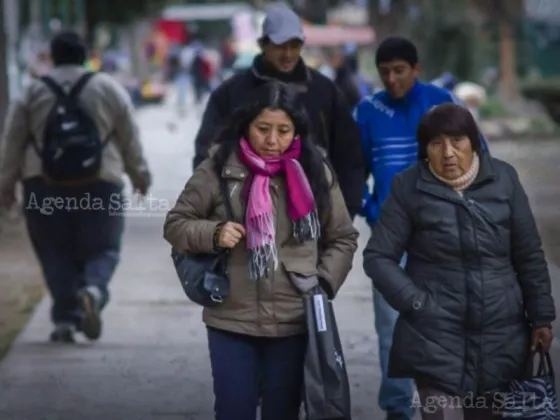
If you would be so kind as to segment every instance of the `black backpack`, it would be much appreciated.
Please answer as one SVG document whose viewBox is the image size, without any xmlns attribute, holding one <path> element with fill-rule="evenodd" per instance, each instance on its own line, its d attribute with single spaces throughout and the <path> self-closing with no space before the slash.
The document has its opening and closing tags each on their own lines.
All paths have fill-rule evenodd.
<svg viewBox="0 0 560 420">
<path fill-rule="evenodd" d="M 79 184 L 97 180 L 101 169 L 103 147 L 108 143 L 101 140 L 98 128 L 93 120 L 79 103 L 79 97 L 85 85 L 96 73 L 88 72 L 77 81 L 68 94 L 51 78 L 47 76 L 40 78 L 56 95 L 57 99 L 48 116 L 45 127 L 42 150 L 39 149 L 34 141 L 35 147 L 42 161 L 42 169 L 44 177 L 51 182 L 59 184 Z"/>
</svg>

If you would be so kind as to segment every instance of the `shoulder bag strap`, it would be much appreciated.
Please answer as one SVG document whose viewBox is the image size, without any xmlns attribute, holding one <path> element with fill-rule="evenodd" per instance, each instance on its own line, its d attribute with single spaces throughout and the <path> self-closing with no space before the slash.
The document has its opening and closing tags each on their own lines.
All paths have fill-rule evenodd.
<svg viewBox="0 0 560 420">
<path fill-rule="evenodd" d="M 219 180 L 220 188 L 220 194 L 224 203 L 226 210 L 226 215 L 227 219 L 236 222 L 231 201 L 229 196 L 229 192 L 227 180 L 220 176 Z M 216 259 L 213 267 L 213 271 L 223 271 L 224 274 L 227 275 L 227 260 L 229 253 L 230 249 L 224 249 Z"/>
<path fill-rule="evenodd" d="M 220 193 L 226 209 L 226 215 L 228 219 L 232 221 L 236 221 L 232 205 L 229 194 L 228 184 L 226 179 L 220 177 Z"/>
</svg>

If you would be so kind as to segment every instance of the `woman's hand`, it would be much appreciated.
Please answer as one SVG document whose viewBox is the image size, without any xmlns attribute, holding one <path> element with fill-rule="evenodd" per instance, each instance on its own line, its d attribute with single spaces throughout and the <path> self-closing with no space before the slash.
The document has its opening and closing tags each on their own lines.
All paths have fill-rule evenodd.
<svg viewBox="0 0 560 420">
<path fill-rule="evenodd" d="M 246 233 L 244 227 L 240 224 L 232 222 L 226 222 L 220 230 L 218 240 L 218 245 L 222 248 L 233 248 L 239 243 Z"/>
<path fill-rule="evenodd" d="M 539 344 L 542 346 L 544 352 L 548 352 L 550 348 L 553 337 L 552 331 L 550 327 L 541 327 L 533 329 L 531 347 L 532 345 L 532 351 L 536 350 Z"/>
</svg>

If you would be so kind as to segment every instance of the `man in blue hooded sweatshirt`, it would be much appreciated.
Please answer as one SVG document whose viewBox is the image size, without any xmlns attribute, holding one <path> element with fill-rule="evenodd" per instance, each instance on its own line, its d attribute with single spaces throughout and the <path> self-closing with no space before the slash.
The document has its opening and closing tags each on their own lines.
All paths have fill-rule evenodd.
<svg viewBox="0 0 560 420">
<path fill-rule="evenodd" d="M 361 130 L 364 157 L 374 181 L 373 194 L 367 186 L 365 192 L 363 214 L 371 226 L 378 220 L 382 204 L 389 194 L 393 177 L 413 165 L 417 160 L 417 146 L 416 129 L 423 114 L 436 105 L 458 101 L 449 91 L 428 83 L 419 82 L 418 77 L 421 70 L 416 47 L 411 41 L 397 36 L 385 40 L 380 44 L 376 53 L 376 66 L 385 89 L 363 99 L 354 110 L 354 117 Z M 379 394 L 379 405 L 387 414 L 387 420 L 410 420 L 414 417 L 413 398 L 413 380 L 391 378 L 387 376 L 393 333 L 398 314 L 374 288 L 373 295 L 375 326 L 379 342 L 379 355 L 382 374 L 381 388 Z M 406 256 L 403 256 L 402 266 L 406 265 Z M 483 138 L 483 148 L 487 150 L 486 142 Z"/>
</svg>

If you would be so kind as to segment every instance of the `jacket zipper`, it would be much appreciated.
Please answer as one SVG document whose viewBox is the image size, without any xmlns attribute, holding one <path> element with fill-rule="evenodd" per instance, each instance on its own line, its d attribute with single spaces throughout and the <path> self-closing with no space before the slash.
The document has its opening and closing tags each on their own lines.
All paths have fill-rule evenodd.
<svg viewBox="0 0 560 420">
<path fill-rule="evenodd" d="M 467 208 L 467 210 L 473 222 L 473 232 L 475 226 L 474 219 L 472 216 L 471 206 L 473 205 L 473 200 L 469 198 L 466 194 L 469 189 L 463 191 L 463 195 L 462 199 L 458 194 L 456 199 L 433 192 L 423 190 L 424 192 L 444 200 L 454 202 Z M 478 393 L 483 388 L 483 384 L 481 372 L 482 372 L 482 366 L 480 362 L 482 349 L 481 342 L 482 338 L 480 338 L 479 343 L 478 363 L 477 374 L 478 375 L 477 388 Z M 475 245 L 478 251 L 478 239 L 475 231 L 474 234 Z M 483 285 L 483 276 L 481 270 L 481 284 L 482 294 L 484 294 Z M 465 327 L 465 332 L 464 337 L 465 343 L 468 343 L 467 337 L 468 333 Z M 464 368 L 463 377 L 465 376 L 466 370 L 466 363 L 464 363 Z M 466 287 L 467 293 L 466 297 L 469 299 L 468 287 Z M 482 327 L 479 335 L 482 337 Z M 465 359 L 467 356 L 465 351 L 465 353 Z M 479 265 L 480 263 L 480 255 L 479 258 Z M 468 306 L 468 300 L 467 302 L 467 308 Z M 484 312 L 484 304 L 483 307 Z"/>
<path fill-rule="evenodd" d="M 477 384 L 477 388 L 478 394 L 482 394 L 481 390 L 484 388 L 484 383 L 482 373 L 482 365 L 481 361 L 483 334 L 483 323 L 481 322 L 479 334 L 479 346 L 477 358 L 478 367 L 477 372 L 478 379 Z M 473 200 L 464 195 L 463 199 L 464 198 L 467 204 L 473 225 L 473 230 L 479 265 L 482 266 L 480 258 L 478 238 L 476 232 L 476 224 L 473 215 L 472 217 L 471 209 L 474 204 Z M 482 306 L 481 315 L 480 313 L 481 320 L 484 319 L 484 311 L 485 307 L 484 302 L 484 278 L 483 274 L 482 269 L 480 269 L 481 283 Z"/>
</svg>

